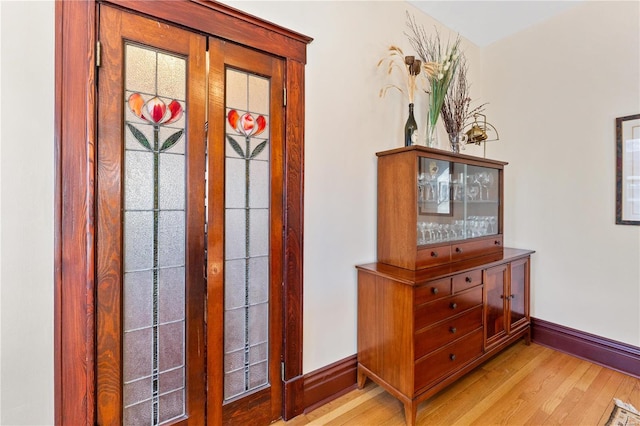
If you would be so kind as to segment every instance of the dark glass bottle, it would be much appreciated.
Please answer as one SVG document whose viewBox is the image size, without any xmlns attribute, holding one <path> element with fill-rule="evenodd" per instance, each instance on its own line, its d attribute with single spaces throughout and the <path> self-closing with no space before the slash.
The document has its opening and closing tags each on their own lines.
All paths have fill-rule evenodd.
<svg viewBox="0 0 640 426">
<path fill-rule="evenodd" d="M 418 129 L 416 121 L 414 117 L 414 104 L 410 102 L 409 107 L 409 116 L 405 125 L 404 134 L 404 138 L 405 146 L 409 146 L 413 145 L 417 138 L 417 131 Z"/>
</svg>

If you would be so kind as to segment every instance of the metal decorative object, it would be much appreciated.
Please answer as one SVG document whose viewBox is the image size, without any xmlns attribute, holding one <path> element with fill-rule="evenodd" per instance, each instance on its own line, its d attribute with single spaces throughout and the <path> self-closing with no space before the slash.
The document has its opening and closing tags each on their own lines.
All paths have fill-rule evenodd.
<svg viewBox="0 0 640 426">
<path fill-rule="evenodd" d="M 467 136 L 467 144 L 473 144 L 477 145 L 484 144 L 484 156 L 486 159 L 486 142 L 495 141 L 499 140 L 499 135 L 496 128 L 493 125 L 486 121 L 486 115 L 479 113 L 475 113 L 473 122 L 465 126 L 464 132 Z M 482 117 L 481 121 L 477 121 L 479 117 Z"/>
</svg>

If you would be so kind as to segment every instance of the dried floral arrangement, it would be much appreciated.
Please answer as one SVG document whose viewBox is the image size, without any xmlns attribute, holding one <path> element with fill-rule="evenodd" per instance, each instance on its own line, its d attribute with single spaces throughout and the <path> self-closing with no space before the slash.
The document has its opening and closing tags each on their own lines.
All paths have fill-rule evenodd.
<svg viewBox="0 0 640 426">
<path fill-rule="evenodd" d="M 400 71 L 405 83 L 404 89 L 394 84 L 389 84 L 383 87 L 380 91 L 379 96 L 384 97 L 388 89 L 396 89 L 408 97 L 409 103 L 414 103 L 414 97 L 418 84 L 417 80 L 422 67 L 422 62 L 414 56 L 405 56 L 401 48 L 393 45 L 388 48 L 388 55 L 380 60 L 377 66 L 379 67 L 386 65 L 386 71 L 387 75 L 391 75 L 396 69 Z"/>
<path fill-rule="evenodd" d="M 405 32 L 409 42 L 423 62 L 430 65 L 430 69 L 426 73 L 429 83 L 429 109 L 428 122 L 429 128 L 433 131 L 443 105 L 446 94 L 457 70 L 460 62 L 460 37 L 458 36 L 453 42 L 449 41 L 444 46 L 441 40 L 439 32 L 436 30 L 434 35 L 430 36 L 426 33 L 424 27 L 418 25 L 413 17 L 412 18 L 407 11 L 407 26 L 410 32 Z"/>
<path fill-rule="evenodd" d="M 467 76 L 468 69 L 464 55 L 462 53 L 457 70 L 454 76 L 449 89 L 445 95 L 441 110 L 442 119 L 447 133 L 452 134 L 459 134 L 463 129 L 468 120 L 475 114 L 482 112 L 487 104 L 485 103 L 470 110 L 471 99 L 469 93 L 469 86 Z"/>
</svg>

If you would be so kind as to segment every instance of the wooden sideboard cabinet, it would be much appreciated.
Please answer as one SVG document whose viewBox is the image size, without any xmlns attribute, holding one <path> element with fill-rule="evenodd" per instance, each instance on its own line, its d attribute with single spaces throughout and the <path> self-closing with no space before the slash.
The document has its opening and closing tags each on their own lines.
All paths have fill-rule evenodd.
<svg viewBox="0 0 640 426">
<path fill-rule="evenodd" d="M 403 402 L 407 425 L 415 425 L 417 405 L 439 391 L 520 338 L 530 341 L 529 286 L 531 250 L 505 248 L 502 244 L 502 185 L 504 163 L 420 147 L 410 147 L 378 153 L 378 262 L 358 266 L 358 386 L 362 389 L 368 377 Z M 494 177 L 478 182 L 478 174 L 487 174 Z M 433 175 L 425 180 L 424 172 Z"/>
</svg>

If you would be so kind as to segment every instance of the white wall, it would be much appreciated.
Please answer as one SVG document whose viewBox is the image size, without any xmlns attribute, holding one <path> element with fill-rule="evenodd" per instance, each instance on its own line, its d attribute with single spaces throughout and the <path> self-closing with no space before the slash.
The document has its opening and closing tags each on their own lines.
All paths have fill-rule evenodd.
<svg viewBox="0 0 640 426">
<path fill-rule="evenodd" d="M 537 250 L 532 263 L 532 315 L 538 318 L 637 346 L 640 345 L 640 226 L 615 225 L 615 117 L 640 113 L 640 2 L 593 2 L 581 4 L 552 19 L 487 47 L 483 52 L 485 92 L 491 94 L 490 118 L 499 129 L 502 141 L 488 145 L 488 156 L 511 162 L 506 171 L 505 239 L 508 244 Z"/>
<path fill-rule="evenodd" d="M 54 29 L 54 2 L 1 2 L 2 9 L 0 30 L 2 42 L 0 54 L 2 69 L 0 84 L 2 95 L 0 101 L 2 114 L 0 174 L 1 178 L 1 213 L 0 224 L 2 232 L 0 240 L 1 260 L 1 364 L 0 379 L 2 384 L 0 425 L 44 425 L 53 423 L 53 187 Z"/>
<path fill-rule="evenodd" d="M 490 103 L 490 118 L 500 130 L 501 141 L 488 146 L 488 157 L 511 161 L 507 169 L 506 242 L 515 246 L 538 250 L 533 260 L 533 312 L 536 317 L 637 345 L 639 341 L 640 228 L 614 226 L 614 117 L 640 112 L 638 76 L 638 4 L 588 3 L 553 21 L 480 51 L 476 46 L 464 44 L 470 59 L 473 96 Z M 228 4 L 315 38 L 308 48 L 306 103 L 304 290 L 304 372 L 310 372 L 356 352 L 356 275 L 354 265 L 375 260 L 376 185 L 375 152 L 401 146 L 407 103 L 395 92 L 380 100 L 377 95 L 384 78 L 374 67 L 390 42 L 410 50 L 405 37 L 405 10 L 414 10 L 402 1 L 364 2 L 241 1 Z M 1 279 L 0 349 L 2 394 L 0 424 L 49 424 L 53 422 L 53 237 L 53 104 L 54 6 L 52 2 L 0 2 L 2 145 L 0 163 L 0 241 Z M 419 127 L 424 121 L 423 101 L 417 103 Z M 428 16 L 417 17 L 429 29 L 434 23 Z M 481 156 L 481 149 L 466 152 Z"/>
</svg>

